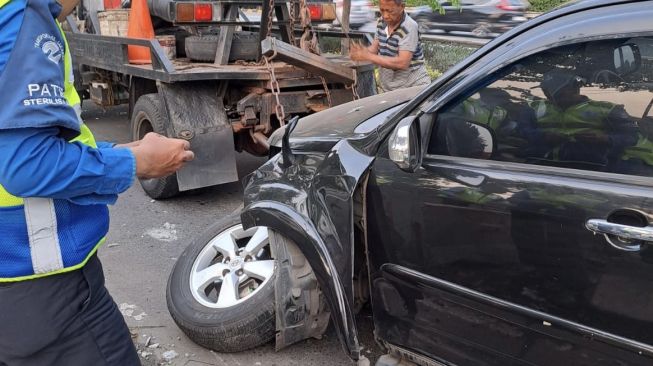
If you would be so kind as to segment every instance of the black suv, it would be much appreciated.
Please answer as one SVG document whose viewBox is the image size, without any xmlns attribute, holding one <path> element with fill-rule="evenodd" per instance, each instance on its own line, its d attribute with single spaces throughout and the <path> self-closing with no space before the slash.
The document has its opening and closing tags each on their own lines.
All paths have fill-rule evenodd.
<svg viewBox="0 0 653 366">
<path fill-rule="evenodd" d="M 242 214 L 216 224 L 192 244 L 176 264 L 168 285 L 169 310 L 181 328 L 196 342 L 220 351 L 242 350 L 275 339 L 278 348 L 308 337 L 320 337 L 331 319 L 347 354 L 364 365 L 354 313 L 366 303 L 371 303 L 376 339 L 389 352 L 376 365 L 386 365 L 399 359 L 421 365 L 653 365 L 653 114 L 653 1 L 580 1 L 535 18 L 487 44 L 423 90 L 405 89 L 352 102 L 293 122 L 274 134 L 272 144 L 282 149 L 247 179 Z"/>
</svg>

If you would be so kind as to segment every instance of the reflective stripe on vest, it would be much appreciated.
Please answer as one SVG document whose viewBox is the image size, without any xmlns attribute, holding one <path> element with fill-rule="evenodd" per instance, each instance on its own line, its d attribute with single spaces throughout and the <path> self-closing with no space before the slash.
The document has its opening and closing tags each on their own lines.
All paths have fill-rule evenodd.
<svg viewBox="0 0 653 366">
<path fill-rule="evenodd" d="M 641 160 L 647 164 L 653 166 L 653 142 L 640 134 L 637 144 L 633 146 L 625 148 L 622 158 L 623 160 L 636 159 Z"/>
<path fill-rule="evenodd" d="M 463 111 L 464 115 L 473 121 L 489 127 L 494 130 L 497 130 L 507 117 L 507 111 L 498 105 L 491 109 L 483 104 L 480 100 L 474 99 L 467 99 L 462 104 Z"/>
<path fill-rule="evenodd" d="M 2 8 L 2 7 L 10 2 L 10 0 L 0 0 L 0 8 Z"/>
<path fill-rule="evenodd" d="M 596 101 L 587 101 L 562 110 L 548 101 L 539 100 L 531 104 L 536 114 L 538 126 L 541 129 L 553 131 L 560 134 L 572 137 L 581 132 L 592 131 L 600 133 L 605 133 L 605 126 L 604 122 L 614 107 L 614 104 Z"/>
<path fill-rule="evenodd" d="M 59 270 L 64 267 L 58 235 L 57 228 L 57 220 L 53 200 L 46 198 L 37 198 L 33 197 L 24 199 L 24 207 L 31 253 L 32 265 L 35 274 L 40 274 L 47 273 Z"/>
</svg>

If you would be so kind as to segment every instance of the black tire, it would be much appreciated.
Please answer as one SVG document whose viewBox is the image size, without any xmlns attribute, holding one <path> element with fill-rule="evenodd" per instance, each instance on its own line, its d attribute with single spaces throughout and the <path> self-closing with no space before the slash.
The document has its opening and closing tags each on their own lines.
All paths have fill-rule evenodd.
<svg viewBox="0 0 653 366">
<path fill-rule="evenodd" d="M 166 125 L 168 125 L 168 117 L 160 97 L 157 93 L 142 95 L 135 104 L 131 119 L 132 139 L 134 141 L 141 139 L 149 132 L 155 132 L 166 136 Z M 155 179 L 139 179 L 141 185 L 146 194 L 153 199 L 163 199 L 175 196 L 179 194 L 179 190 L 176 173 L 163 178 Z"/>
<path fill-rule="evenodd" d="M 185 39 L 185 48 L 186 56 L 192 60 L 206 62 L 214 62 L 219 39 L 219 35 L 206 35 L 202 36 L 190 36 Z M 240 31 L 242 32 L 234 32 L 229 61 L 239 60 L 250 61 L 254 61 L 258 58 L 259 38 L 258 34 L 251 32 Z"/>
<path fill-rule="evenodd" d="M 269 280 L 242 302 L 226 308 L 211 308 L 203 305 L 194 298 L 190 286 L 190 273 L 197 258 L 204 247 L 215 237 L 220 233 L 240 223 L 240 216 L 238 211 L 208 228 L 189 245 L 176 262 L 168 281 L 166 295 L 168 309 L 173 319 L 179 327 L 188 337 L 201 346 L 220 352 L 239 352 L 259 346 L 271 341 L 275 336 L 274 285 L 276 271 Z"/>
</svg>

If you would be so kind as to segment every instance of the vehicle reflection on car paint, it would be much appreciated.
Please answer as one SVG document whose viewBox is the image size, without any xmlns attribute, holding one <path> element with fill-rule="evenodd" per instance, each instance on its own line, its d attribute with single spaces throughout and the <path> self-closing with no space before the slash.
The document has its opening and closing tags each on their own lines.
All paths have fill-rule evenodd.
<svg viewBox="0 0 653 366">
<path fill-rule="evenodd" d="M 449 1 L 441 1 L 442 14 L 438 9 L 434 10 L 429 6 L 421 6 L 409 9 L 409 15 L 418 22 L 421 34 L 425 34 L 441 32 L 464 32 L 480 38 L 494 37 L 514 27 L 527 20 L 525 12 L 530 4 L 525 0 L 462 0 L 459 6 L 454 5 Z"/>
</svg>

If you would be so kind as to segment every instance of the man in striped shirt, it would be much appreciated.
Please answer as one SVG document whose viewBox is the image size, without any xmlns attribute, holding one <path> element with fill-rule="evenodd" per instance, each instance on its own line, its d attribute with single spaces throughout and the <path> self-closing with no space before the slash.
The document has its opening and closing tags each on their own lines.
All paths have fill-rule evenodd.
<svg viewBox="0 0 653 366">
<path fill-rule="evenodd" d="M 370 47 L 364 47 L 358 44 L 352 44 L 350 51 L 350 58 L 355 61 L 369 61 L 379 66 L 379 79 L 380 87 L 385 91 L 420 85 L 430 84 L 430 79 L 426 71 L 422 46 L 419 40 L 418 24 L 405 13 L 405 0 L 379 0 L 379 8 L 382 16 L 378 20 L 375 38 Z"/>
</svg>

